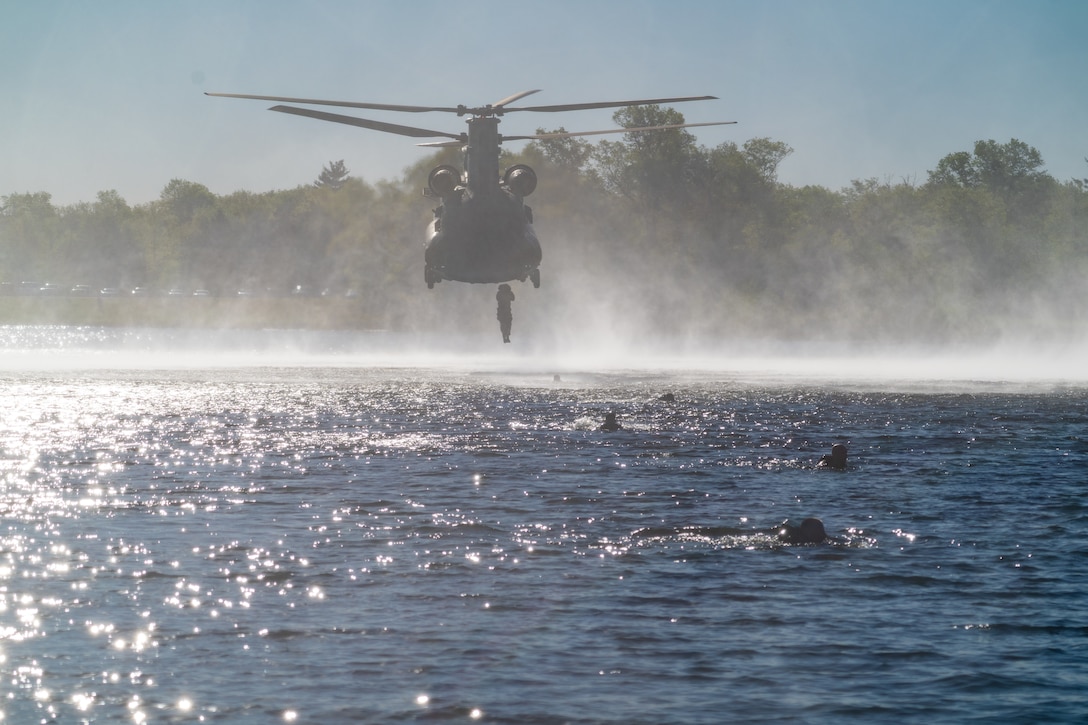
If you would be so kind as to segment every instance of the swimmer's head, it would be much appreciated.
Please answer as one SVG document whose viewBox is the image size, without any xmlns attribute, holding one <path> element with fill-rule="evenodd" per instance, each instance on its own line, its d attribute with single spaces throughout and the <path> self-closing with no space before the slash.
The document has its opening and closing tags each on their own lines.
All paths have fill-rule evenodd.
<svg viewBox="0 0 1088 725">
<path fill-rule="evenodd" d="M 821 543 L 828 537 L 821 519 L 815 518 L 806 518 L 797 526 L 785 525 L 779 532 L 779 538 L 783 541 L 790 544 L 812 544 Z"/>
<path fill-rule="evenodd" d="M 822 457 L 819 462 L 819 466 L 840 470 L 845 470 L 847 466 L 847 449 L 845 445 L 841 444 L 836 444 L 832 446 L 831 453 Z"/>
<path fill-rule="evenodd" d="M 806 518 L 801 523 L 799 528 L 800 536 L 806 543 L 817 543 L 823 541 L 827 536 L 824 526 L 821 520 L 817 518 Z"/>
</svg>

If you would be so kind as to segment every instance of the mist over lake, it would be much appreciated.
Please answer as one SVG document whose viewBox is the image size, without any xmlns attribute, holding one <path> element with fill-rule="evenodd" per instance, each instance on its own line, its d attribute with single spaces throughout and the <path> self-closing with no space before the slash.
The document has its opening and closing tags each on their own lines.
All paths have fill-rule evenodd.
<svg viewBox="0 0 1088 725">
<path fill-rule="evenodd" d="M 535 169 L 540 184 L 527 199 L 543 251 L 540 289 L 515 281 L 514 334 L 558 345 L 570 340 L 672 345 L 761 341 L 931 347 L 1073 345 L 1084 344 L 1088 301 L 1088 191 L 1083 180 L 1051 177 L 1038 150 L 1022 140 L 978 140 L 972 148 L 932 159 L 926 179 L 860 179 L 840 190 L 780 183 L 776 170 L 795 150 L 785 142 L 760 136 L 707 149 L 683 128 L 591 143 L 573 137 L 503 147 L 500 169 L 525 163 Z M 474 336 L 493 328 L 495 290 L 492 285 L 424 284 L 423 238 L 435 204 L 419 196 L 431 168 L 462 163 L 459 149 L 443 149 L 416 163 L 397 181 L 367 183 L 364 169 L 348 170 L 332 184 L 317 179 L 330 168 L 314 168 L 315 183 L 293 189 L 216 195 L 198 181 L 172 179 L 154 202 L 130 206 L 116 191 L 102 191 L 94 202 L 57 207 L 46 190 L 0 196 L 0 320 L 11 323 L 163 326 L 376 329 L 414 333 L 456 330 Z M 675 109 L 650 106 L 616 113 L 616 126 L 685 121 Z M 78 302 L 23 300 L 43 294 L 51 298 L 80 297 Z M 134 293 L 141 298 L 135 306 L 121 303 Z"/>
</svg>

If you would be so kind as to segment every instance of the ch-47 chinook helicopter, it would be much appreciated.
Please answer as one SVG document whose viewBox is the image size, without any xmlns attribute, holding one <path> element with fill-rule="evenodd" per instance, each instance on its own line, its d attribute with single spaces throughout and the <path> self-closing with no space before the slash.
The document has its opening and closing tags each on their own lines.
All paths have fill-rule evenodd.
<svg viewBox="0 0 1088 725">
<path fill-rule="evenodd" d="M 492 104 L 476 107 L 417 106 L 323 100 L 242 94 L 206 93 L 210 96 L 412 113 L 445 112 L 467 117 L 468 133 L 452 133 L 359 118 L 293 106 L 275 105 L 270 110 L 418 138 L 445 138 L 450 140 L 417 144 L 432 147 L 464 147 L 464 171 L 444 163 L 431 171 L 424 194 L 441 200 L 427 231 L 424 277 L 429 289 L 442 280 L 472 283 L 498 283 L 530 279 L 535 288 L 540 286 L 541 247 L 532 225 L 532 209 L 523 203 L 538 185 L 535 171 L 521 163 L 499 172 L 499 146 L 504 141 L 548 139 L 616 133 L 633 133 L 700 126 L 723 125 L 736 122 L 689 123 L 581 132 L 561 132 L 503 137 L 498 131 L 499 118 L 510 112 L 559 112 L 717 99 L 707 96 L 520 107 L 508 105 L 538 91 L 532 90 L 517 93 Z"/>
</svg>

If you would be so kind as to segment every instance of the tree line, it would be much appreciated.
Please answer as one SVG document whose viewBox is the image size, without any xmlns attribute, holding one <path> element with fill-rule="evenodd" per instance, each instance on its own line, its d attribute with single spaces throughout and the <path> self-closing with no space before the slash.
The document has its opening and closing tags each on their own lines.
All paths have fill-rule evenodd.
<svg viewBox="0 0 1088 725">
<path fill-rule="evenodd" d="M 592 143 L 577 138 L 547 139 L 503 151 L 503 165 L 529 164 L 541 180 L 529 203 L 544 250 L 542 289 L 518 296 L 561 330 L 606 328 L 616 334 L 716 339 L 725 337 L 928 342 L 1082 336 L 1088 316 L 1088 179 L 1054 180 L 1037 150 L 1019 140 L 984 140 L 934 161 L 925 183 L 861 178 L 842 190 L 780 183 L 778 168 L 794 149 L 768 137 L 704 148 L 687 130 L 675 129 Z M 151 203 L 130 205 L 114 191 L 101 191 L 93 202 L 56 207 L 47 191 L 0 196 L 0 281 L 40 280 L 107 287 L 202 288 L 220 294 L 308 289 L 357 296 L 371 318 L 394 330 L 449 325 L 450 315 L 488 315 L 477 307 L 495 291 L 464 292 L 445 282 L 429 292 L 423 284 L 422 238 L 433 204 L 419 194 L 432 166 L 460 162 L 457 149 L 443 149 L 406 170 L 401 179 L 368 183 L 334 160 L 312 184 L 294 189 L 217 195 L 198 182 L 174 179 Z M 613 116 L 624 128 L 684 122 L 675 109 L 649 106 L 623 109 Z"/>
</svg>

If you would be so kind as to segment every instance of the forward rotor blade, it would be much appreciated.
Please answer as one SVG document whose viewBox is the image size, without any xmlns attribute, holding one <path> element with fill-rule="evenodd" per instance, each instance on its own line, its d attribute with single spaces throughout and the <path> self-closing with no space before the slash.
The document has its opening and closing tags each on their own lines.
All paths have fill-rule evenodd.
<svg viewBox="0 0 1088 725">
<path fill-rule="evenodd" d="M 708 100 L 717 100 L 716 96 L 700 96 L 696 97 L 682 97 L 626 101 L 596 102 L 542 106 L 505 108 L 505 112 L 525 111 L 544 112 L 560 112 L 576 110 L 584 110 L 642 105 L 656 105 L 691 101 Z"/>
<path fill-rule="evenodd" d="M 507 97 L 493 104 L 491 104 L 493 108 L 500 108 L 504 107 L 508 104 L 518 100 L 526 96 L 540 92 L 540 89 L 523 91 Z"/>
<path fill-rule="evenodd" d="M 456 113 L 462 110 L 455 107 L 437 107 L 385 104 L 296 98 L 272 96 L 205 92 L 207 96 L 245 99 L 314 105 L 322 105 L 353 108 L 419 113 L 424 112 L 451 112 Z"/>
<path fill-rule="evenodd" d="M 269 110 L 312 118 L 386 132 L 407 136 L 424 138 L 431 137 L 445 137 L 453 139 L 460 139 L 461 135 L 440 131 L 435 131 L 419 128 L 364 119 L 308 109 L 297 108 L 289 106 L 273 106 Z"/>
<path fill-rule="evenodd" d="M 728 122 L 716 122 L 673 124 L 644 127 L 627 128 L 579 132 L 561 132 L 516 136 L 503 136 L 502 141 L 552 139 L 583 136 L 622 133 L 634 133 L 650 131 L 709 126 L 737 124 L 736 120 Z"/>
</svg>

